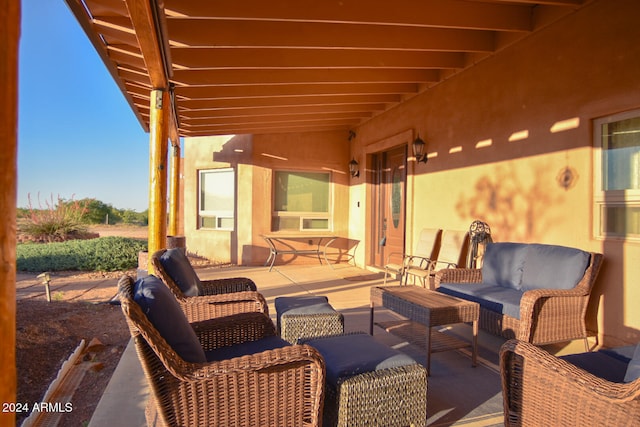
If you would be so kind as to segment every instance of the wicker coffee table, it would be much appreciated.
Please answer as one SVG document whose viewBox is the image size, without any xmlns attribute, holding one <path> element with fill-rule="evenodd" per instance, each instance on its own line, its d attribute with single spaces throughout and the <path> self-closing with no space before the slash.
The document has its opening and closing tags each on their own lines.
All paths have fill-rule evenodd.
<svg viewBox="0 0 640 427">
<path fill-rule="evenodd" d="M 385 330 L 425 349 L 426 353 L 427 369 L 430 374 L 430 365 L 431 353 L 469 347 L 471 348 L 472 367 L 477 365 L 477 346 L 479 307 L 477 303 L 468 301 L 423 288 L 412 286 L 387 286 L 379 287 L 373 286 L 371 290 L 370 334 L 373 335 L 374 317 L 374 306 L 385 307 L 409 319 L 405 320 L 375 323 Z M 470 342 L 436 331 L 432 331 L 432 327 L 453 324 L 458 323 L 472 323 L 472 336 Z"/>
</svg>

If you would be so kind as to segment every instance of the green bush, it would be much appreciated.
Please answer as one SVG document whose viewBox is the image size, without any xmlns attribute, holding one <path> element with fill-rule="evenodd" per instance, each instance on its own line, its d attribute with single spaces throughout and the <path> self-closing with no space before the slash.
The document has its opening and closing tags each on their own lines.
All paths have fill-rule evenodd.
<svg viewBox="0 0 640 427">
<path fill-rule="evenodd" d="M 143 240 L 113 236 L 87 240 L 75 240 L 43 244 L 31 243 L 17 245 L 17 270 L 33 272 L 70 270 L 89 271 L 116 271 L 125 270 L 137 267 L 138 253 L 147 250 L 147 242 Z"/>
</svg>

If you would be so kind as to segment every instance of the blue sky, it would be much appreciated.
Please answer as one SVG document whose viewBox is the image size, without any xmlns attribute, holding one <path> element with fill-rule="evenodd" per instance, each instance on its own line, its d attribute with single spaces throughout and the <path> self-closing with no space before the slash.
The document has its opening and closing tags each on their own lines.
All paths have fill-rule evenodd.
<svg viewBox="0 0 640 427">
<path fill-rule="evenodd" d="M 22 0 L 22 20 L 19 67 L 18 207 L 27 207 L 29 194 L 34 206 L 38 208 L 38 197 L 43 204 L 53 196 L 68 199 L 96 198 L 117 208 L 142 211 L 148 208 L 149 139 L 96 52 L 63 0 Z"/>
</svg>

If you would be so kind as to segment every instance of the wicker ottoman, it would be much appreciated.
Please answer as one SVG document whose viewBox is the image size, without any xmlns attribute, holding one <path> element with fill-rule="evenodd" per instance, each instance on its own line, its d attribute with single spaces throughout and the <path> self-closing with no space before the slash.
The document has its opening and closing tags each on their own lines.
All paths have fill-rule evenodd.
<svg viewBox="0 0 640 427">
<path fill-rule="evenodd" d="M 294 344 L 301 338 L 309 338 L 342 334 L 344 330 L 344 318 L 342 314 L 338 312 L 329 304 L 327 296 L 296 296 L 294 297 L 279 297 L 275 299 L 275 304 L 277 319 L 277 331 L 284 340 Z"/>
<path fill-rule="evenodd" d="M 319 350 L 325 361 L 327 376 L 327 383 L 325 389 L 324 426 L 382 426 L 386 427 L 417 426 L 426 426 L 427 414 L 427 373 L 425 368 L 407 355 L 378 342 L 370 335 L 362 333 L 320 338 L 303 341 Z"/>
</svg>

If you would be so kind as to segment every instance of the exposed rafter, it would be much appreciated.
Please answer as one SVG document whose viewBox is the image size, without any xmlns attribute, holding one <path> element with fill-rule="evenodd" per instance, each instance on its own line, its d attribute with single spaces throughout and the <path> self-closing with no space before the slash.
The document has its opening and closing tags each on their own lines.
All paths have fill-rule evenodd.
<svg viewBox="0 0 640 427">
<path fill-rule="evenodd" d="M 99 52 L 142 123 L 148 127 L 150 89 L 174 86 L 175 119 L 180 137 L 219 134 L 350 129 L 416 94 L 429 88 L 582 6 L 589 0 L 398 0 L 390 3 L 386 0 L 329 0 L 321 2 L 313 0 L 254 0 L 232 1 L 183 0 L 66 0 Z"/>
</svg>

